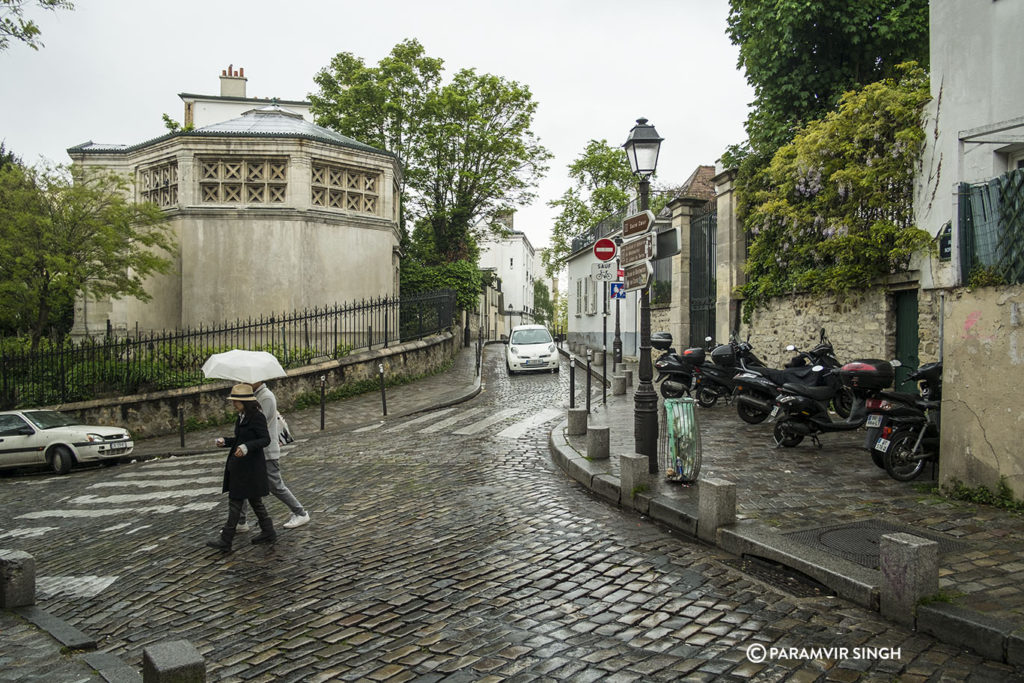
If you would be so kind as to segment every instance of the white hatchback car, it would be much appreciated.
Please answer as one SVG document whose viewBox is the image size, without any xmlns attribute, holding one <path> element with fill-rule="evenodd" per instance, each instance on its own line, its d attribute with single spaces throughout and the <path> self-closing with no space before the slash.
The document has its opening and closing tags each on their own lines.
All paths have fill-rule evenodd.
<svg viewBox="0 0 1024 683">
<path fill-rule="evenodd" d="M 48 466 L 57 474 L 66 474 L 74 465 L 92 462 L 103 462 L 112 463 L 132 452 L 134 445 L 131 435 L 126 429 L 118 427 L 85 425 L 65 414 L 57 411 L 31 409 L 0 412 L 0 468 Z"/>
<path fill-rule="evenodd" d="M 510 336 L 506 344 L 506 366 L 510 375 L 520 371 L 547 370 L 551 372 L 559 372 L 559 354 L 556 346 L 548 330 L 543 325 L 521 325 L 513 328 Z"/>
</svg>

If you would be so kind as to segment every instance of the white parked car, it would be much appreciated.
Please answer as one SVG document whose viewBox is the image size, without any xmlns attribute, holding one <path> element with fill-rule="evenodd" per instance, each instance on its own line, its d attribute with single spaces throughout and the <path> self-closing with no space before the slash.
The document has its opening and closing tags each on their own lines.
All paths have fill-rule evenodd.
<svg viewBox="0 0 1024 683">
<path fill-rule="evenodd" d="M 559 353 L 549 332 L 543 325 L 521 325 L 513 328 L 510 336 L 506 343 L 506 366 L 510 375 L 522 371 L 547 370 L 551 372 L 559 372 Z"/>
<path fill-rule="evenodd" d="M 85 425 L 60 411 L 31 409 L 0 412 L 0 468 L 39 466 L 49 466 L 56 474 L 66 474 L 74 465 L 95 462 L 105 462 L 112 463 L 132 452 L 134 445 L 132 437 L 126 429 L 118 427 Z"/>
</svg>

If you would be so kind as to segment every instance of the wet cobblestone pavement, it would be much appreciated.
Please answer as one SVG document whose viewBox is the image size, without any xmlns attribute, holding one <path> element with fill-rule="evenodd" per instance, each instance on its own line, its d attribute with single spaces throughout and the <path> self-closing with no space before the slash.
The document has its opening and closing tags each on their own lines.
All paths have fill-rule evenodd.
<svg viewBox="0 0 1024 683">
<path fill-rule="evenodd" d="M 564 414 L 569 373 L 507 377 L 498 347 L 487 348 L 481 394 L 470 401 L 424 414 L 380 420 L 353 407 L 344 429 L 315 435 L 304 428 L 282 464 L 285 480 L 312 516 L 311 524 L 281 533 L 275 546 L 251 546 L 243 533 L 227 556 L 202 545 L 222 525 L 227 505 L 220 491 L 221 453 L 77 471 L 66 477 L 31 475 L 0 478 L 0 546 L 27 551 L 37 559 L 39 606 L 99 639 L 100 648 L 139 668 L 143 648 L 159 641 L 188 638 L 205 656 L 209 680 L 228 681 L 530 681 L 819 680 L 842 681 L 1011 680 L 1018 672 L 886 622 L 878 615 L 833 597 L 797 598 L 726 565 L 731 558 L 592 497 L 551 464 L 547 436 Z M 4 614 L 0 645 L 7 657 L 20 638 Z M 7 660 L 0 668 L 28 678 L 36 669 Z M 280 523 L 288 511 L 273 498 L 267 505 Z M 319 417 L 289 415 L 294 427 Z M 46 680 L 80 680 L 67 670 Z M 779 504 L 780 522 L 795 509 Z M 464 377 L 435 382 L 466 385 Z"/>
</svg>

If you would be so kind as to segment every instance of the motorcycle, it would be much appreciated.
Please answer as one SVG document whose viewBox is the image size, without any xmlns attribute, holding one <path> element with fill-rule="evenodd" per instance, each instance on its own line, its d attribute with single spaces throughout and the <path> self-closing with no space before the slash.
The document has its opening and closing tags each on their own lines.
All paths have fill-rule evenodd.
<svg viewBox="0 0 1024 683">
<path fill-rule="evenodd" d="M 783 370 L 759 367 L 747 362 L 753 354 L 749 341 L 737 345 L 735 354 L 742 370 L 734 378 L 734 396 L 740 418 L 750 424 L 757 424 L 764 421 L 771 413 L 780 388 L 786 383 L 797 383 L 828 387 L 832 391 L 826 396 L 819 391 L 840 417 L 848 418 L 852 409 L 853 395 L 849 388 L 844 387 L 835 372 L 817 372 L 812 369 L 817 366 L 834 371 L 842 366 L 836 356 L 823 327 L 820 331 L 819 343 L 809 351 L 801 351 L 794 345 L 786 346 L 787 351 L 796 354 Z"/>
<path fill-rule="evenodd" d="M 891 477 L 899 481 L 910 481 L 920 475 L 927 461 L 937 459 L 939 450 L 942 371 L 942 362 L 925 364 L 909 375 L 906 381 L 917 382 L 921 394 L 898 392 L 883 392 L 868 401 L 869 414 L 867 424 L 869 430 L 865 440 L 865 447 L 869 450 L 876 465 L 884 467 Z"/>
<path fill-rule="evenodd" d="M 852 361 L 834 370 L 820 365 L 814 366 L 812 370 L 827 377 L 834 376 L 853 397 L 850 414 L 844 420 L 833 420 L 829 414 L 828 403 L 834 399 L 834 389 L 827 383 L 817 386 L 795 383 L 784 384 L 775 400 L 772 416 L 776 420 L 773 435 L 777 447 L 794 447 L 809 436 L 820 449 L 819 434 L 856 430 L 865 425 L 868 416 L 867 400 L 892 384 L 894 376 L 892 364 L 886 361 L 870 359 Z"/>
<path fill-rule="evenodd" d="M 703 362 L 694 369 L 694 397 L 702 407 L 713 407 L 721 397 L 728 403 L 732 401 L 736 386 L 735 379 L 737 372 L 737 344 L 734 338 L 728 343 L 715 346 L 711 337 L 707 337 L 706 341 L 711 348 L 711 362 Z M 748 347 L 744 362 L 750 367 L 764 368 L 763 364 Z"/>
<path fill-rule="evenodd" d="M 654 362 L 654 367 L 658 374 L 653 383 L 660 384 L 660 391 L 663 398 L 679 398 L 685 395 L 690 397 L 694 381 L 694 362 L 699 354 L 703 354 L 703 349 L 697 348 L 684 349 L 683 354 L 678 354 L 672 346 L 672 339 L 671 334 L 664 332 L 651 333 L 651 344 L 653 348 L 663 351 L 662 355 Z"/>
</svg>

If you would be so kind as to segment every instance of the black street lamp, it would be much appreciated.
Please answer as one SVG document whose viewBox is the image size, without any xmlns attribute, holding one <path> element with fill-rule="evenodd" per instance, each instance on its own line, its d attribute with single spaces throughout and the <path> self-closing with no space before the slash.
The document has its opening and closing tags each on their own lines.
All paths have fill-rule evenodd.
<svg viewBox="0 0 1024 683">
<path fill-rule="evenodd" d="M 634 436 L 636 453 L 648 456 L 650 474 L 658 473 L 657 450 L 658 424 L 657 406 L 658 400 L 653 385 L 653 371 L 650 340 L 650 282 L 641 292 L 640 327 L 640 355 L 638 373 L 638 385 L 634 395 Z M 623 144 L 633 173 L 639 177 L 640 211 L 649 210 L 649 177 L 655 172 L 662 140 L 653 125 L 648 125 L 646 118 L 640 118 L 631 130 L 627 141 Z"/>
</svg>

